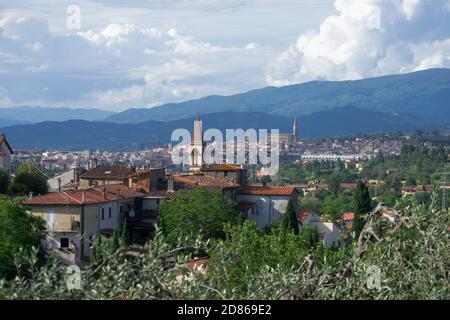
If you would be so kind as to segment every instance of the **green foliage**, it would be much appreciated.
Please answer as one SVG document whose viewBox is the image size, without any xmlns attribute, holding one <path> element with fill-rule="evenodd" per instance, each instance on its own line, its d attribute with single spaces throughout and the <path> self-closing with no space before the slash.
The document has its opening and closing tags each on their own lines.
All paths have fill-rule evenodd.
<svg viewBox="0 0 450 320">
<path fill-rule="evenodd" d="M 81 271 L 82 290 L 69 290 L 66 284 L 67 275 L 65 269 L 60 267 L 51 258 L 45 266 L 38 265 L 34 251 L 26 255 L 20 252 L 16 255 L 17 278 L 0 280 L 0 299 L 111 299 L 117 297 L 132 299 L 378 299 L 382 300 L 397 299 L 448 299 L 450 295 L 448 280 L 450 267 L 449 262 L 448 234 L 449 214 L 436 208 L 436 200 L 433 196 L 431 206 L 413 205 L 404 210 L 408 220 L 400 227 L 387 226 L 383 233 L 383 242 L 368 241 L 360 252 L 354 242 L 335 250 L 323 246 L 319 241 L 314 247 L 306 246 L 300 235 L 282 233 L 281 227 L 275 228 L 268 235 L 261 232 L 253 222 L 247 221 L 240 225 L 226 225 L 226 238 L 209 243 L 199 238 L 194 240 L 182 239 L 172 246 L 160 229 L 155 231 L 155 238 L 142 247 L 123 247 L 112 253 L 102 244 L 102 262 L 83 267 Z M 207 264 L 208 272 L 189 273 L 183 262 L 192 257 L 183 253 L 208 251 L 211 258 Z M 373 275 L 373 267 L 380 269 L 380 288 L 368 287 L 368 281 Z M 24 264 L 28 266 L 25 273 L 19 272 Z"/>
<path fill-rule="evenodd" d="M 123 246 L 127 246 L 129 244 L 128 235 L 127 219 L 125 218 L 123 223 L 122 230 L 121 239 L 121 243 Z"/>
<path fill-rule="evenodd" d="M 337 197 L 332 196 L 328 196 L 325 198 L 321 207 L 321 212 L 324 218 L 328 221 L 337 221 L 341 216 L 344 212 L 348 212 L 354 210 L 354 201 L 353 197 L 349 195 L 344 193 L 340 193 Z"/>
<path fill-rule="evenodd" d="M 271 233 L 265 234 L 259 230 L 254 222 L 249 221 L 245 221 L 243 225 L 231 226 L 226 226 L 226 240 L 221 241 L 210 251 L 211 259 L 209 271 L 213 287 L 220 288 L 222 292 L 227 292 L 227 297 L 240 298 L 248 298 L 254 295 L 260 294 L 253 285 L 262 281 L 266 277 L 265 272 L 269 273 L 275 269 L 284 270 L 289 270 L 293 267 L 300 264 L 307 252 L 307 250 L 296 235 L 292 233 L 286 234 L 281 226 L 278 228 L 274 227 Z"/>
<path fill-rule="evenodd" d="M 18 174 L 15 178 L 11 187 L 11 191 L 14 193 L 19 193 L 23 194 L 31 192 L 36 195 L 40 195 L 48 193 L 48 187 L 47 182 L 45 177 L 39 173 L 35 174 L 26 172 L 23 172 Z"/>
<path fill-rule="evenodd" d="M 9 184 L 9 177 L 8 173 L 4 170 L 0 168 L 0 194 L 4 194 L 8 192 Z"/>
<path fill-rule="evenodd" d="M 287 205 L 286 211 L 284 214 L 282 222 L 282 226 L 284 231 L 289 233 L 291 232 L 297 235 L 299 232 L 299 224 L 297 216 L 291 200 L 290 199 Z"/>
<path fill-rule="evenodd" d="M 354 219 L 352 225 L 352 229 L 355 233 L 356 237 L 358 237 L 365 223 L 364 218 L 371 210 L 371 198 L 367 186 L 364 182 L 360 180 L 357 184 L 354 196 L 355 209 L 354 214 Z"/>
<path fill-rule="evenodd" d="M 301 228 L 300 236 L 299 237 L 302 244 L 306 247 L 316 247 L 316 246 L 319 242 L 319 233 L 317 229 L 313 226 L 305 226 Z"/>
<path fill-rule="evenodd" d="M 209 191 L 205 188 L 199 188 L 192 190 L 178 191 L 175 199 L 171 200 L 162 201 L 158 213 L 158 224 L 162 229 L 171 243 L 176 243 L 180 237 L 196 236 L 200 233 L 204 239 L 221 238 L 225 236 L 223 226 L 227 223 L 235 224 L 239 223 L 240 215 L 235 208 L 235 204 L 229 199 L 225 197 L 218 191 Z"/>
<path fill-rule="evenodd" d="M 118 250 L 120 246 L 119 236 L 118 234 L 118 230 L 116 229 L 114 229 L 113 236 L 112 247 L 112 251 L 114 252 Z"/>
<path fill-rule="evenodd" d="M 21 250 L 29 252 L 33 246 L 35 247 L 39 247 L 44 228 L 44 221 L 41 219 L 27 214 L 24 208 L 14 201 L 0 196 L 0 277 L 10 275 L 12 274 L 12 269 L 14 266 L 14 256 Z"/>
</svg>

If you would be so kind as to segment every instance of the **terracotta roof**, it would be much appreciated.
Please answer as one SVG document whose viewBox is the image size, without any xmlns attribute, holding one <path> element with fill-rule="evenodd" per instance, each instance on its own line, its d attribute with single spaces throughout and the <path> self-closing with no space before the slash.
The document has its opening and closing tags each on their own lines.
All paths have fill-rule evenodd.
<svg viewBox="0 0 450 320">
<path fill-rule="evenodd" d="M 401 186 L 401 191 L 414 192 L 418 191 L 422 191 L 424 190 L 430 192 L 434 190 L 434 186 L 432 185 L 428 185 L 422 186 L 424 185 L 421 185 L 417 186 Z"/>
<path fill-rule="evenodd" d="M 176 193 L 173 191 L 158 190 L 156 191 L 150 191 L 145 193 L 146 197 L 154 198 L 158 198 L 171 199 L 175 197 Z"/>
<path fill-rule="evenodd" d="M 106 202 L 119 199 L 119 197 L 110 194 L 106 194 L 106 196 L 101 192 L 95 192 L 92 190 L 74 190 L 72 191 L 68 191 L 49 193 L 45 195 L 24 201 L 24 205 L 71 205 L 92 204 Z"/>
<path fill-rule="evenodd" d="M 145 195 L 144 193 L 136 191 L 127 187 L 127 186 L 120 184 L 116 184 L 118 185 L 110 185 L 100 186 L 96 189 L 102 190 L 106 190 L 109 193 L 121 196 L 126 198 L 131 197 L 140 197 Z"/>
<path fill-rule="evenodd" d="M 287 186 L 249 186 L 250 187 L 245 187 L 239 191 L 239 194 L 254 195 L 280 196 L 290 196 L 296 189 L 295 187 Z"/>
<path fill-rule="evenodd" d="M 314 213 L 315 214 L 318 216 L 319 216 L 319 220 L 323 222 L 324 221 L 323 217 L 316 213 L 312 211 L 300 211 L 297 215 L 298 220 L 303 224 L 306 219 L 312 214 Z"/>
<path fill-rule="evenodd" d="M 302 211 L 297 214 L 297 216 L 298 220 L 303 224 L 306 219 L 311 215 L 311 212 L 309 211 Z"/>
<path fill-rule="evenodd" d="M 202 171 L 238 171 L 242 170 L 240 166 L 235 165 L 226 163 L 222 163 L 218 164 L 213 164 L 205 166 L 202 169 Z"/>
<path fill-rule="evenodd" d="M 354 188 L 356 187 L 356 183 L 341 183 L 338 185 L 342 188 Z"/>
<path fill-rule="evenodd" d="M 187 185 L 191 187 L 199 187 L 220 188 L 228 188 L 238 186 L 238 185 L 230 181 L 225 179 L 217 178 L 205 175 L 191 175 L 187 176 L 173 176 L 174 182 Z"/>
<path fill-rule="evenodd" d="M 98 166 L 87 171 L 80 176 L 81 179 L 124 179 L 134 175 L 138 172 L 135 168 L 123 166 Z M 139 169 L 138 173 L 143 173 L 145 172 Z"/>
<path fill-rule="evenodd" d="M 343 217 L 341 218 L 345 221 L 352 221 L 354 218 L 354 213 L 352 212 L 344 212 L 341 217 Z"/>
<path fill-rule="evenodd" d="M 12 147 L 11 147 L 6 139 L 6 136 L 4 134 L 0 134 L 0 144 L 2 144 L 4 142 L 10 151 L 12 155 L 13 151 Z"/>
<path fill-rule="evenodd" d="M 49 193 L 42 196 L 23 201 L 25 205 L 70 205 L 93 204 L 101 203 L 126 198 L 144 196 L 144 194 L 130 189 L 125 186 L 120 186 L 106 186 L 105 187 L 85 190 L 77 190 L 57 192 Z"/>
</svg>

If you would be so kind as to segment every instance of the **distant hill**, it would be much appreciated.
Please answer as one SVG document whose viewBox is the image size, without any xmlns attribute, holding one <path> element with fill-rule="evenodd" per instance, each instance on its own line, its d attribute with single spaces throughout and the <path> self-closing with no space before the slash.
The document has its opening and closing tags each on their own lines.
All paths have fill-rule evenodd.
<svg viewBox="0 0 450 320">
<path fill-rule="evenodd" d="M 94 149 L 98 148 L 113 150 L 121 149 L 126 150 L 134 150 L 157 144 L 170 143 L 170 135 L 174 129 L 181 128 L 192 130 L 194 117 L 167 122 L 157 121 L 150 121 L 133 124 L 120 124 L 104 122 L 93 122 L 77 120 L 73 120 L 62 122 L 45 122 L 27 125 L 20 125 L 4 128 L 0 128 L 0 132 L 4 132 L 13 148 L 21 149 L 26 148 L 43 149 L 47 148 L 82 149 Z M 372 133 L 402 130 L 406 131 L 418 128 L 426 128 L 432 125 L 413 116 L 397 114 L 393 115 L 375 111 L 369 111 L 352 106 L 348 106 L 302 116 L 298 118 L 300 138 L 305 137 L 323 137 L 347 135 L 352 135 L 358 133 Z M 216 128 L 221 130 L 241 128 L 270 129 L 280 129 L 280 132 L 291 132 L 293 119 L 261 113 L 247 113 L 223 112 L 202 116 L 204 130 L 211 128 Z"/>
<path fill-rule="evenodd" d="M 0 118 L 0 127 L 6 127 L 16 125 L 23 124 L 27 124 L 30 122 L 17 120 L 11 119 L 4 119 Z"/>
<path fill-rule="evenodd" d="M 23 106 L 25 107 L 1 108 L 0 106 L 0 119 L 16 120 L 20 123 L 34 123 L 46 121 L 63 121 L 75 119 L 91 121 L 102 120 L 114 114 L 114 112 L 106 111 L 95 109 L 82 109 L 60 108 L 34 107 Z M 5 126 L 0 121 L 0 128 Z"/>
<path fill-rule="evenodd" d="M 450 69 L 431 69 L 408 74 L 396 75 L 353 81 L 318 81 L 282 87 L 269 87 L 231 96 L 210 96 L 200 99 L 174 104 L 168 104 L 150 109 L 130 109 L 110 116 L 105 120 L 117 123 L 135 123 L 150 120 L 168 121 L 185 118 L 192 117 L 198 113 L 202 115 L 227 111 L 240 112 L 259 112 L 291 118 L 297 116 L 310 114 L 351 105 L 363 109 L 393 114 L 409 114 L 437 124 L 450 122 Z"/>
</svg>

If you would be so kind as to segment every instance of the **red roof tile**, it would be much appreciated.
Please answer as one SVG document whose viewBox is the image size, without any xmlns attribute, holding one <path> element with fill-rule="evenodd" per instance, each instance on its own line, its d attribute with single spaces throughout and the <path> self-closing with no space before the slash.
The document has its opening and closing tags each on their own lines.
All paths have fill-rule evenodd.
<svg viewBox="0 0 450 320">
<path fill-rule="evenodd" d="M 343 217 L 341 218 L 345 221 L 352 221 L 354 218 L 354 213 L 352 212 L 344 212 L 341 217 Z"/>
<path fill-rule="evenodd" d="M 198 187 L 221 188 L 228 188 L 237 186 L 238 185 L 228 180 L 205 175 L 191 175 L 187 176 L 173 176 L 174 182 L 176 183 L 183 184 L 187 185 L 191 187 Z"/>
<path fill-rule="evenodd" d="M 124 179 L 137 174 L 137 173 L 141 174 L 146 171 L 139 170 L 139 171 L 134 168 L 125 166 L 98 166 L 87 171 L 80 176 L 81 179 Z"/>
<path fill-rule="evenodd" d="M 247 186 L 249 187 L 245 187 L 239 191 L 239 194 L 254 195 L 280 196 L 290 196 L 293 192 L 297 191 L 295 187 L 287 186 Z"/>
<path fill-rule="evenodd" d="M 226 163 L 222 163 L 218 164 L 213 164 L 205 166 L 202 169 L 202 171 L 238 171 L 242 170 L 240 166 L 235 165 Z"/>
<path fill-rule="evenodd" d="M 100 188 L 84 190 L 77 190 L 49 193 L 42 196 L 30 199 L 24 201 L 24 205 L 70 205 L 93 204 L 101 203 L 126 198 L 144 196 L 144 194 L 130 189 L 124 186 L 120 186 L 107 186 Z"/>
</svg>

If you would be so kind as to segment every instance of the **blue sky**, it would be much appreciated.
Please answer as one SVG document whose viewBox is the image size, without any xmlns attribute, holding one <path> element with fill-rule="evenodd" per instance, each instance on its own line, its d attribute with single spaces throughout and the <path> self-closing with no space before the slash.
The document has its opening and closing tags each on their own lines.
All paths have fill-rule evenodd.
<svg viewBox="0 0 450 320">
<path fill-rule="evenodd" d="M 278 86 L 315 80 L 340 80 L 357 79 L 395 73 L 402 73 L 436 67 L 450 67 L 450 0 L 188 0 L 153 0 L 53 1 L 49 0 L 17 1 L 0 0 L 0 107 L 25 105 L 83 107 L 119 111 L 133 107 L 151 107 L 165 103 L 182 101 L 214 94 L 231 94 L 271 85 Z M 79 11 L 79 20 L 68 7 Z"/>
</svg>

